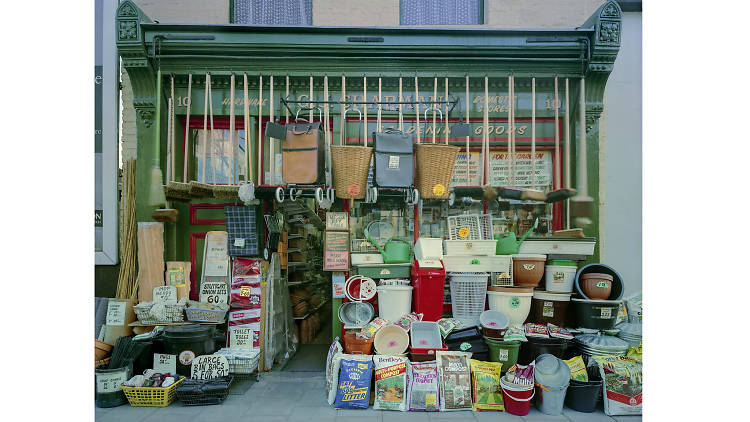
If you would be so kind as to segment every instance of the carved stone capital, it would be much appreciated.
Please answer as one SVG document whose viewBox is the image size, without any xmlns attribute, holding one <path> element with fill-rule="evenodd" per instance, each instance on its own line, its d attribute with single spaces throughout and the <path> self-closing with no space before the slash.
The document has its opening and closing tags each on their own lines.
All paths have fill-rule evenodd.
<svg viewBox="0 0 750 422">
<path fill-rule="evenodd" d="M 138 120 L 142 122 L 145 127 L 149 128 L 153 125 L 154 121 L 155 113 L 155 105 L 150 101 L 142 101 L 134 100 L 134 106 Z"/>
</svg>

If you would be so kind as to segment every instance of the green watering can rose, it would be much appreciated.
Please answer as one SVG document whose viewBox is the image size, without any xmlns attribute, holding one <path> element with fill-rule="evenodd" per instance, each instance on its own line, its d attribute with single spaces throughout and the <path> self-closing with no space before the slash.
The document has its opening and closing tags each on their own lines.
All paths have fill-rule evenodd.
<svg viewBox="0 0 750 422">
<path fill-rule="evenodd" d="M 369 233 L 369 227 L 366 227 L 364 231 L 365 236 L 377 249 L 380 253 L 385 264 L 406 263 L 410 263 L 411 261 L 413 251 L 411 243 L 404 239 L 396 237 L 391 237 L 381 249 L 380 245 L 372 239 Z"/>
</svg>

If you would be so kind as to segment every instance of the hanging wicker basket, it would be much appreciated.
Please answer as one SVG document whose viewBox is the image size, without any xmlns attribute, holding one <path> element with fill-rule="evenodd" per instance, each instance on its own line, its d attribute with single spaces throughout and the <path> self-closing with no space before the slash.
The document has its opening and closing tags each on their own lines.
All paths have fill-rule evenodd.
<svg viewBox="0 0 750 422">
<path fill-rule="evenodd" d="M 331 146 L 331 154 L 336 197 L 343 199 L 364 199 L 366 194 L 367 180 L 373 151 L 373 147 L 357 146 Z"/>
<path fill-rule="evenodd" d="M 441 144 L 423 144 L 416 144 L 416 160 L 417 186 L 422 198 L 429 199 L 445 199 L 449 197 L 449 188 L 455 164 L 460 148 L 456 146 Z"/>
</svg>

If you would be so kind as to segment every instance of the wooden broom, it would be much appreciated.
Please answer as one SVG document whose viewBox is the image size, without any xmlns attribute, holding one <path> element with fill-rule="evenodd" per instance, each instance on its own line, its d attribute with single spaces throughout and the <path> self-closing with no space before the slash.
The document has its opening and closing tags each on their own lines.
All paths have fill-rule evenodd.
<svg viewBox="0 0 750 422">
<path fill-rule="evenodd" d="M 202 155 L 201 178 L 203 182 L 193 181 L 190 182 L 190 193 L 192 197 L 196 198 L 213 197 L 213 189 L 211 185 L 204 183 L 206 179 L 207 143 L 208 143 L 208 115 L 211 81 L 210 74 L 206 73 L 205 87 L 204 116 L 202 139 Z"/>
</svg>

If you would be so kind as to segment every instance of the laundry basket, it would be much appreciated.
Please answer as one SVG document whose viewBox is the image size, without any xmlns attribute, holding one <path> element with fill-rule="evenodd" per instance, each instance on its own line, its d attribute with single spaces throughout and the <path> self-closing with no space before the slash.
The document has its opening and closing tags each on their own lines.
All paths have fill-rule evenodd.
<svg viewBox="0 0 750 422">
<path fill-rule="evenodd" d="M 460 272 L 462 273 L 447 273 L 450 280 L 450 291 L 453 317 L 460 320 L 464 326 L 475 326 L 479 324 L 479 319 L 480 315 L 485 309 L 486 293 L 489 273 Z"/>
<path fill-rule="evenodd" d="M 445 199 L 449 197 L 449 187 L 457 156 L 459 152 L 460 148 L 456 146 L 437 144 L 416 144 L 417 178 L 417 187 L 422 197 L 426 199 Z"/>
</svg>

